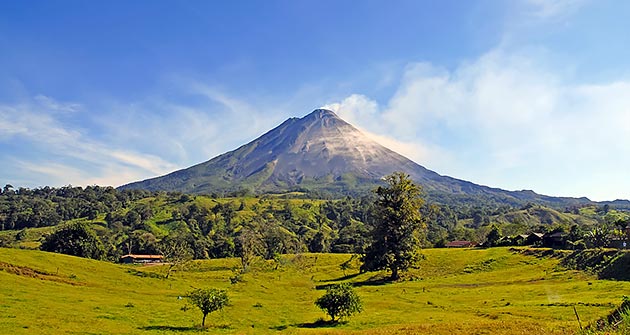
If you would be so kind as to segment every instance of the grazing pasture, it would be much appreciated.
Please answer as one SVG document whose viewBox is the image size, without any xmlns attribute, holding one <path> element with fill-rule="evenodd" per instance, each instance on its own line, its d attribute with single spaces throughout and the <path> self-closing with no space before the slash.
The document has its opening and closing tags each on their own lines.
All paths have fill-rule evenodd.
<svg viewBox="0 0 630 335">
<path fill-rule="evenodd" d="M 249 272 L 238 277 L 239 259 L 218 259 L 192 262 L 165 280 L 166 266 L 121 265 L 38 251 L 0 248 L 0 334 L 153 334 L 186 333 L 251 334 L 267 333 L 353 334 L 575 334 L 580 328 L 574 310 L 578 312 L 582 325 L 586 326 L 607 315 L 621 303 L 622 296 L 630 291 L 630 282 L 599 280 L 589 273 L 562 268 L 557 258 L 528 255 L 505 248 L 477 249 L 426 249 L 419 268 L 403 274 L 400 281 L 389 284 L 387 272 L 358 273 L 358 261 L 345 254 L 310 254 L 286 255 L 276 261 L 256 261 Z M 327 286 L 341 281 L 353 284 L 363 303 L 363 312 L 335 325 L 328 322 L 328 316 L 313 304 L 324 293 Z M 200 328 L 202 313 L 194 309 L 182 310 L 186 300 L 181 296 L 195 288 L 228 289 L 230 305 L 207 316 L 205 329 Z"/>
</svg>

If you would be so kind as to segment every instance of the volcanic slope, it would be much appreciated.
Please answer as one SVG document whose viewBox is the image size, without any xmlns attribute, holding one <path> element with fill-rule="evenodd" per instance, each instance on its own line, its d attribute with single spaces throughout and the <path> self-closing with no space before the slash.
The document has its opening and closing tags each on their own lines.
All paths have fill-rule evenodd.
<svg viewBox="0 0 630 335">
<path fill-rule="evenodd" d="M 257 193 L 295 191 L 293 190 L 323 191 L 337 195 L 351 195 L 365 192 L 380 184 L 382 177 L 396 171 L 401 171 L 410 175 L 412 179 L 423 186 L 428 193 L 438 198 L 458 196 L 464 199 L 468 196 L 483 197 L 506 203 L 518 204 L 530 201 L 549 204 L 560 203 L 579 203 L 588 202 L 587 198 L 558 198 L 542 196 L 530 191 L 520 191 L 512 192 L 484 186 L 438 174 L 377 143 L 329 110 L 318 109 L 302 118 L 290 118 L 275 128 L 249 143 L 200 164 L 159 177 L 124 185 L 120 189 L 137 189 L 173 191 L 188 193 L 214 193 L 247 190 Z"/>
</svg>

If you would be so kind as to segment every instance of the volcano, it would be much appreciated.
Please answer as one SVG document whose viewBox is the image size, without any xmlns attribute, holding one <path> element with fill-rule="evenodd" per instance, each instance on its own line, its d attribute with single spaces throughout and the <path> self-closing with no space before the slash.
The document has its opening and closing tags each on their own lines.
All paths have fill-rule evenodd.
<svg viewBox="0 0 630 335">
<path fill-rule="evenodd" d="M 289 192 L 294 191 L 319 192 L 334 196 L 354 195 L 366 192 L 382 184 L 382 177 L 397 171 L 405 172 L 434 199 L 459 199 L 464 201 L 472 196 L 493 200 L 503 203 L 521 204 L 526 202 L 571 204 L 589 202 L 587 198 L 560 198 L 543 196 L 531 191 L 510 191 L 479 185 L 466 181 L 438 174 L 379 144 L 329 110 L 318 109 L 301 118 L 291 118 L 258 138 L 232 151 L 225 153 L 200 164 L 162 176 L 121 186 L 120 189 L 141 189 L 153 191 L 173 191 L 196 194 L 225 194 L 244 191 L 256 194 Z"/>
</svg>

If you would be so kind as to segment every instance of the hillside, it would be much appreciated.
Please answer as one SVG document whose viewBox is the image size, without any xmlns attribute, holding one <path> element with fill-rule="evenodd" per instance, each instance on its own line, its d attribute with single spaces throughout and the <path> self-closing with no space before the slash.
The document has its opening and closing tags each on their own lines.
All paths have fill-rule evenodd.
<svg viewBox="0 0 630 335">
<path fill-rule="evenodd" d="M 0 248 L 0 298 L 0 334 L 83 334 L 88 333 L 111 334 L 164 334 L 194 331 L 202 316 L 196 310 L 182 311 L 183 301 L 178 298 L 192 287 L 214 287 L 228 289 L 231 303 L 224 311 L 210 314 L 207 322 L 212 333 L 237 334 L 286 333 L 318 333 L 407 334 L 478 334 L 490 332 L 494 334 L 574 334 L 578 328 L 573 309 L 575 305 L 585 325 L 605 315 L 621 302 L 621 293 L 630 291 L 630 283 L 600 280 L 582 272 L 561 269 L 556 258 L 543 258 L 514 253 L 506 249 L 473 250 L 432 249 L 424 250 L 426 258 L 420 269 L 407 274 L 407 281 L 384 285 L 374 281 L 386 274 L 370 273 L 357 275 L 356 263 L 345 271 L 338 266 L 349 259 L 350 255 L 310 254 L 286 256 L 277 264 L 260 261 L 236 284 L 230 284 L 231 269 L 239 263 L 236 259 L 196 261 L 184 271 L 177 272 L 168 280 L 161 278 L 163 271 L 160 266 L 148 267 L 114 264 L 43 252 Z M 313 301 L 322 294 L 322 286 L 343 280 L 354 283 L 364 303 L 364 312 L 334 328 L 317 322 L 326 316 L 314 306 Z"/>
<path fill-rule="evenodd" d="M 186 249 L 197 259 L 237 256 L 239 237 L 245 232 L 254 232 L 262 245 L 261 250 L 265 257 L 272 258 L 277 254 L 309 251 L 313 252 L 360 253 L 367 246 L 371 224 L 372 198 L 346 198 L 339 200 L 319 200 L 291 198 L 300 194 L 288 194 L 289 198 L 269 195 L 257 197 L 217 198 L 202 195 L 194 196 L 177 193 L 156 193 L 132 191 L 120 191 L 110 188 L 90 187 L 85 189 L 64 187 L 30 190 L 24 189 L 0 195 L 0 246 L 36 249 L 52 234 L 76 224 L 86 224 L 102 243 L 104 257 L 114 261 L 126 253 L 163 253 L 169 241 L 178 240 L 185 241 Z M 425 247 L 442 246 L 452 240 L 466 240 L 482 243 L 492 227 L 498 226 L 503 236 L 509 236 L 560 229 L 567 232 L 576 227 L 580 228 L 573 239 L 586 238 L 586 244 L 590 245 L 587 234 L 592 229 L 608 222 L 608 228 L 622 229 L 630 218 L 628 213 L 604 207 L 588 206 L 561 212 L 547 207 L 532 205 L 516 208 L 506 207 L 459 207 L 437 206 L 428 202 L 422 210 L 428 227 L 422 241 Z"/>
<path fill-rule="evenodd" d="M 536 227 L 556 225 L 561 225 L 569 227 L 574 225 L 583 226 L 593 226 L 603 219 L 594 214 L 590 216 L 586 215 L 563 212 L 550 208 L 538 205 L 530 205 L 519 209 L 515 209 L 502 213 L 487 216 L 484 221 L 501 225 L 519 225 L 523 226 Z M 476 226 L 475 219 L 471 218 L 462 221 L 463 225 Z"/>
</svg>

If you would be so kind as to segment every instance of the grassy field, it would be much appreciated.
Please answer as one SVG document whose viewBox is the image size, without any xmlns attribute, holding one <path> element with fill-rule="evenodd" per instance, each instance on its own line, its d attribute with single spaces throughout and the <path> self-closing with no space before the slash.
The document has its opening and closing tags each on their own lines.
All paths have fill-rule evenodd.
<svg viewBox="0 0 630 335">
<path fill-rule="evenodd" d="M 326 254 L 287 255 L 279 263 L 259 261 L 237 284 L 231 284 L 229 278 L 234 275 L 233 269 L 239 264 L 237 259 L 196 261 L 167 280 L 162 278 L 164 271 L 161 266 L 120 265 L 37 251 L 0 248 L 0 334 L 155 334 L 204 332 L 223 334 L 293 333 L 332 334 L 343 333 L 384 334 L 573 334 L 580 329 L 573 310 L 575 305 L 584 326 L 606 315 L 621 303 L 622 294 L 630 292 L 630 282 L 598 280 L 587 273 L 559 268 L 557 259 L 528 256 L 502 248 L 482 250 L 424 249 L 425 258 L 420 268 L 409 272 L 403 282 L 383 283 L 386 273 L 357 274 L 358 262 L 348 270 L 341 270 L 340 264 L 349 259 L 350 255 Z M 335 327 L 317 320 L 328 318 L 312 304 L 326 285 L 342 281 L 353 282 L 364 303 L 364 312 Z M 178 297 L 192 288 L 214 287 L 228 289 L 231 301 L 224 311 L 210 314 L 206 322 L 208 329 L 200 331 L 201 313 L 195 310 L 181 311 L 184 301 Z"/>
</svg>

